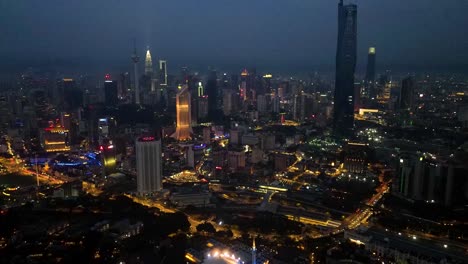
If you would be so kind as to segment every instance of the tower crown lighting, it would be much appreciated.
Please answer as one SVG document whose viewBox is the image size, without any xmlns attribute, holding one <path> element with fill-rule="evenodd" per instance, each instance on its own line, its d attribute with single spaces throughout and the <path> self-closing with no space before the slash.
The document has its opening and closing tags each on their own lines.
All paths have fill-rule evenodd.
<svg viewBox="0 0 468 264">
<path fill-rule="evenodd" d="M 152 59 L 149 47 L 147 47 L 147 50 L 145 60 L 145 74 L 151 74 L 153 72 L 152 63 Z"/>
</svg>

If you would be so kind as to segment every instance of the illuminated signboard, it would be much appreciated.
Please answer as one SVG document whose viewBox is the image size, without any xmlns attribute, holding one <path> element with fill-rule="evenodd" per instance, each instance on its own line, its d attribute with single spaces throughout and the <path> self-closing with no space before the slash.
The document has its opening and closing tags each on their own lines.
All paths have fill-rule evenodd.
<svg viewBox="0 0 468 264">
<path fill-rule="evenodd" d="M 151 136 L 146 136 L 148 137 L 142 137 L 138 139 L 140 140 L 138 141 L 145 142 L 155 141 L 155 137 Z"/>
</svg>

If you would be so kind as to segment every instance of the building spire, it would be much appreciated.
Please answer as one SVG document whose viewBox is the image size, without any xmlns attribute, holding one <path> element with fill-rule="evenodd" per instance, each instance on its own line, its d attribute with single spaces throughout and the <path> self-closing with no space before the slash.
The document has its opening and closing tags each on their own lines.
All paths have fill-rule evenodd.
<svg viewBox="0 0 468 264">
<path fill-rule="evenodd" d="M 150 51 L 149 46 L 147 46 L 147 49 L 145 61 L 145 74 L 150 75 L 151 75 L 153 71 L 152 64 L 152 59 Z"/>
</svg>

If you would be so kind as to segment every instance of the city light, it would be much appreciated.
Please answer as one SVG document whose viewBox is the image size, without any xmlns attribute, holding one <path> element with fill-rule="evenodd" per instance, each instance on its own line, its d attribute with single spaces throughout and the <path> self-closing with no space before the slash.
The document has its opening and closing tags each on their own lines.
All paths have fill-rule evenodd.
<svg viewBox="0 0 468 264">
<path fill-rule="evenodd" d="M 0 223 L 6 223 L 0 245 L 3 262 L 73 262 L 79 260 L 84 263 L 190 263 L 194 264 L 339 263 L 350 261 L 379 263 L 466 262 L 465 226 L 468 161 L 468 75 L 462 62 L 468 57 L 468 35 L 460 33 L 466 18 L 462 3 L 428 3 L 424 10 L 414 1 L 369 4 L 364 1 L 339 0 L 298 6 L 294 1 L 271 1 L 266 5 L 230 1 L 228 5 L 184 5 L 182 17 L 179 8 L 157 8 L 152 5 L 110 0 L 103 13 L 98 4 L 68 3 L 58 5 L 44 1 L 27 10 L 17 1 L 7 1 L 6 10 L 16 11 L 4 18 L 8 31 L 2 44 L 2 54 L 8 55 L 0 61 Z"/>
</svg>

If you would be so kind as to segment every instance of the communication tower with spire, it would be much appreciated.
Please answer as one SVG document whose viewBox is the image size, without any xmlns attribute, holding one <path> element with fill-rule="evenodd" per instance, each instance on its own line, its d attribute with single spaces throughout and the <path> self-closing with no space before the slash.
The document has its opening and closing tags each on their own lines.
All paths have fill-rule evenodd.
<svg viewBox="0 0 468 264">
<path fill-rule="evenodd" d="M 250 263 L 255 264 L 256 264 L 256 253 L 257 249 L 256 251 L 255 237 L 253 237 L 252 253 L 252 262 Z"/>
<path fill-rule="evenodd" d="M 135 40 L 134 43 L 134 52 L 131 57 L 132 60 L 134 65 L 134 82 L 135 88 L 134 86 L 135 92 L 135 104 L 139 105 L 140 104 L 140 100 L 139 83 L 138 68 L 139 56 L 137 55 L 136 42 Z"/>
</svg>

